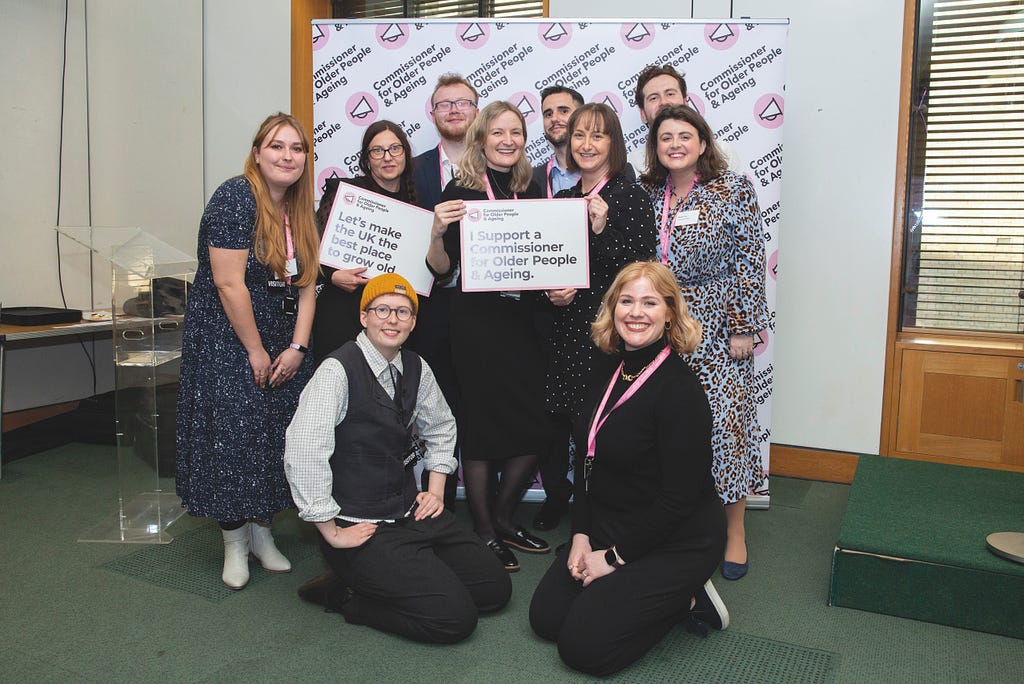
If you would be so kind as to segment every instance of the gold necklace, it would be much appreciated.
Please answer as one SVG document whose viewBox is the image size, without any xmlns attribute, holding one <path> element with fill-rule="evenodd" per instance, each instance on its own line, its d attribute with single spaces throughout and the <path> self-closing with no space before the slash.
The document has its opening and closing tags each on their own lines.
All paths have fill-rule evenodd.
<svg viewBox="0 0 1024 684">
<path fill-rule="evenodd" d="M 653 359 L 651 361 L 638 371 L 636 373 L 630 374 L 625 373 L 624 370 L 620 370 L 620 376 L 623 381 L 630 382 L 634 381 L 637 378 L 653 363 Z"/>
</svg>

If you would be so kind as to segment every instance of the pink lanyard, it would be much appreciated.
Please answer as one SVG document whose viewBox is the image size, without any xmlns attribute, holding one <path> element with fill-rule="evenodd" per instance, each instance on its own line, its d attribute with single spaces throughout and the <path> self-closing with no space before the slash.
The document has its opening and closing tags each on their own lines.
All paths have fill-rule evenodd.
<svg viewBox="0 0 1024 684">
<path fill-rule="evenodd" d="M 609 180 L 609 179 L 606 175 L 598 184 L 593 187 L 591 191 L 583 197 L 590 198 L 596 196 L 603 188 Z M 582 189 L 582 182 L 581 184 L 581 191 Z"/>
<path fill-rule="evenodd" d="M 605 421 L 612 412 L 632 397 L 668 356 L 671 351 L 671 346 L 666 346 L 653 361 L 630 386 L 608 412 L 602 417 L 603 412 L 617 379 L 623 367 L 621 362 L 612 377 L 601 402 L 598 407 L 588 433 L 588 447 L 586 457 L 588 462 L 592 461 L 596 452 L 596 436 Z"/>
<path fill-rule="evenodd" d="M 286 241 L 286 260 L 291 261 L 294 257 L 294 249 L 289 217 L 287 211 L 284 213 L 284 222 Z M 287 284 L 291 286 L 291 276 L 286 274 L 285 280 Z"/>
<path fill-rule="evenodd" d="M 546 166 L 546 176 L 545 174 L 547 189 L 547 198 L 553 198 L 553 182 L 551 178 L 551 175 L 555 159 L 553 156 L 548 162 Z"/>
<path fill-rule="evenodd" d="M 671 232 L 671 227 L 668 221 L 670 200 L 672 192 L 672 182 L 670 177 L 666 181 L 660 226 L 661 260 L 663 264 L 668 264 L 668 251 Z M 695 174 L 684 196 L 684 201 L 694 187 L 698 178 Z"/>
<path fill-rule="evenodd" d="M 485 186 L 487 196 L 489 200 L 497 200 L 494 194 L 488 179 L 486 171 L 483 175 L 483 179 Z M 513 199 L 518 199 L 518 193 L 513 192 Z"/>
</svg>

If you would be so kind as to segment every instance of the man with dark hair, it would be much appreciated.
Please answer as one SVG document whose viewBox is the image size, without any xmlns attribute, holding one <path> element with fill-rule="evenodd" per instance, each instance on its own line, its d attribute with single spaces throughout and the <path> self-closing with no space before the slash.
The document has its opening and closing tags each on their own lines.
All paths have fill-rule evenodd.
<svg viewBox="0 0 1024 684">
<path fill-rule="evenodd" d="M 561 84 L 557 84 L 543 89 L 540 93 L 544 132 L 544 136 L 551 145 L 553 156 L 546 162 L 534 167 L 533 180 L 545 193 L 549 199 L 562 190 L 573 187 L 579 179 L 579 173 L 567 170 L 567 159 L 569 152 L 569 142 L 567 132 L 568 121 L 573 111 L 584 104 L 583 96 L 577 91 Z"/>
<path fill-rule="evenodd" d="M 648 66 L 640 72 L 635 90 L 634 101 L 640 112 L 641 120 L 649 127 L 662 107 L 673 104 L 688 105 L 687 96 L 687 88 L 685 78 L 670 64 Z M 730 169 L 742 173 L 740 159 L 731 145 L 715 140 L 719 151 L 728 163 Z M 646 171 L 645 145 L 641 144 L 629 154 L 630 164 L 641 173 Z"/>
<path fill-rule="evenodd" d="M 299 588 L 300 597 L 342 614 L 346 620 L 427 643 L 454 643 L 466 638 L 476 627 L 478 613 L 501 609 L 512 594 L 507 572 L 478 537 L 456 520 L 443 504 L 444 482 L 454 470 L 455 422 L 427 363 L 402 347 L 416 323 L 418 297 L 407 280 L 395 273 L 373 277 L 364 288 L 360 304 L 363 332 L 324 359 L 302 393 L 298 407 L 286 433 L 285 470 L 300 517 L 315 524 L 321 536 L 321 549 L 332 570 Z M 429 489 L 418 492 L 412 468 L 421 459 L 428 473 Z"/>
</svg>

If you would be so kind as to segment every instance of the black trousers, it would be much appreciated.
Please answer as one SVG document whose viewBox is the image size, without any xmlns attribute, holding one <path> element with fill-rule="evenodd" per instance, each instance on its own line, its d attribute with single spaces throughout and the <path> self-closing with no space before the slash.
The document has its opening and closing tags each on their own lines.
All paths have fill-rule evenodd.
<svg viewBox="0 0 1024 684">
<path fill-rule="evenodd" d="M 543 454 L 538 467 L 547 501 L 552 505 L 567 511 L 569 507 L 569 502 L 572 492 L 572 486 L 567 477 L 570 463 L 569 452 L 569 445 L 571 430 L 570 417 L 566 414 L 549 414 L 548 418 L 551 425 L 551 439 L 548 444 L 547 453 Z"/>
<path fill-rule="evenodd" d="M 450 511 L 445 510 L 438 518 L 379 525 L 375 534 L 363 546 L 353 549 L 334 549 L 321 538 L 321 547 L 328 564 L 356 594 L 341 610 L 347 621 L 366 625 L 420 642 L 435 643 L 455 643 L 468 637 L 476 626 L 478 613 L 494 611 L 506 606 L 511 594 L 511 580 L 495 556 L 476 535 L 461 525 Z M 352 525 L 338 519 L 339 527 Z"/>
<path fill-rule="evenodd" d="M 572 668 L 593 675 L 603 676 L 619 671 L 643 656 L 688 614 L 691 599 L 714 572 L 724 553 L 725 523 L 724 512 L 719 504 L 720 528 L 701 543 L 655 550 L 584 587 L 571 577 L 567 568 L 569 544 L 557 556 L 536 589 L 530 607 L 530 622 L 535 633 L 548 640 L 557 642 L 559 653 L 564 662 Z"/>
</svg>

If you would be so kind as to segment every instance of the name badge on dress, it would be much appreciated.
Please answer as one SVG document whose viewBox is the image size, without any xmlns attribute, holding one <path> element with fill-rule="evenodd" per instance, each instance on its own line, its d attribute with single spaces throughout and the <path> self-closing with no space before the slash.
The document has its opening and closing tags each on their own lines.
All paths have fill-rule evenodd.
<svg viewBox="0 0 1024 684">
<path fill-rule="evenodd" d="M 297 262 L 295 258 L 291 258 L 286 260 L 285 269 L 285 276 L 298 276 Z"/>
<path fill-rule="evenodd" d="M 693 210 L 681 211 L 676 215 L 674 225 L 679 226 L 698 224 L 699 218 L 699 209 L 695 209 Z"/>
</svg>

